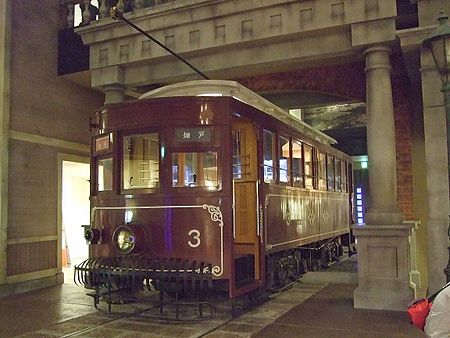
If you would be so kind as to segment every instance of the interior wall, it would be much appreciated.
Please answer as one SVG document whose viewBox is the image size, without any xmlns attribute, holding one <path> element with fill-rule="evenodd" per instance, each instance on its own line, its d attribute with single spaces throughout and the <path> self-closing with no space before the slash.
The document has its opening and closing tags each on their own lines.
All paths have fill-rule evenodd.
<svg viewBox="0 0 450 338">
<path fill-rule="evenodd" d="M 104 95 L 89 88 L 84 88 L 57 76 L 58 31 L 66 26 L 66 19 L 60 15 L 61 9 L 59 1 L 47 0 L 40 1 L 38 6 L 30 5 L 30 1 L 24 0 L 8 1 L 11 7 L 11 34 L 10 99 L 10 121 L 8 130 L 1 134 L 9 136 L 8 196 L 7 243 L 5 258 L 7 262 L 6 266 L 0 266 L 1 272 L 7 275 L 5 281 L 0 280 L 0 292 L 17 292 L 21 283 L 20 292 L 27 290 L 26 282 L 42 278 L 42 283 L 28 283 L 30 288 L 49 286 L 60 283 L 60 226 L 58 222 L 58 153 L 63 153 L 88 157 L 90 140 L 88 116 L 103 104 Z"/>
</svg>

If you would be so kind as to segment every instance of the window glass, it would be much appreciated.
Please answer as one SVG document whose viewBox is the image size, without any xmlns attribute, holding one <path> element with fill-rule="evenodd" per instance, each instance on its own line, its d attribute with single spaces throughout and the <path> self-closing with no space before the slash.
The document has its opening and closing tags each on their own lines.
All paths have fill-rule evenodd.
<svg viewBox="0 0 450 338">
<path fill-rule="evenodd" d="M 293 182 L 295 186 L 304 187 L 303 167 L 302 154 L 303 149 L 302 144 L 302 143 L 296 140 L 293 140 L 292 145 L 292 166 L 293 178 Z"/>
<path fill-rule="evenodd" d="M 319 190 L 327 190 L 326 171 L 326 154 L 322 152 L 319 151 L 318 156 L 318 172 L 319 186 Z"/>
<path fill-rule="evenodd" d="M 282 137 L 280 135 L 279 140 L 279 178 L 280 182 L 286 183 L 290 182 L 290 143 L 288 138 Z"/>
<path fill-rule="evenodd" d="M 342 175 L 342 191 L 347 192 L 348 192 L 347 174 L 347 162 L 343 161 L 342 161 L 342 171 L 341 169 Z"/>
<path fill-rule="evenodd" d="M 333 191 L 335 190 L 335 186 L 334 165 L 334 156 L 328 155 L 327 156 L 327 173 L 328 189 L 329 191 Z"/>
<path fill-rule="evenodd" d="M 312 189 L 314 188 L 314 184 L 313 182 L 314 178 L 313 173 L 313 149 L 310 145 L 304 144 L 304 157 L 305 187 L 308 189 Z"/>
<path fill-rule="evenodd" d="M 248 150 L 244 147 L 246 147 L 246 140 L 245 138 L 246 134 L 245 129 L 233 129 L 233 179 L 240 179 L 244 178 L 250 174 L 250 155 L 248 155 Z"/>
<path fill-rule="evenodd" d="M 217 163 L 217 152 L 182 152 L 172 154 L 172 187 L 206 187 L 210 189 L 217 189 L 219 185 Z"/>
<path fill-rule="evenodd" d="M 233 139 L 233 178 L 236 179 L 241 179 L 243 175 L 244 168 L 243 165 L 242 150 L 243 138 L 245 134 L 239 129 L 233 129 L 232 133 Z"/>
<path fill-rule="evenodd" d="M 155 188 L 159 186 L 159 133 L 150 133 L 148 134 L 131 135 L 123 137 L 123 189 L 132 189 Z"/>
<path fill-rule="evenodd" d="M 335 177 L 336 185 L 335 183 L 336 191 L 341 191 L 341 160 L 337 158 L 335 160 Z"/>
<path fill-rule="evenodd" d="M 275 148 L 274 135 L 271 131 L 263 130 L 263 140 L 264 164 L 264 182 L 271 183 L 269 182 L 274 182 L 274 173 L 273 166 L 274 168 Z"/>
<path fill-rule="evenodd" d="M 108 159 L 104 159 L 98 160 L 97 165 L 97 177 L 98 191 L 111 191 L 112 189 L 113 183 L 112 185 L 113 177 L 113 162 L 112 158 L 106 158 Z"/>
</svg>

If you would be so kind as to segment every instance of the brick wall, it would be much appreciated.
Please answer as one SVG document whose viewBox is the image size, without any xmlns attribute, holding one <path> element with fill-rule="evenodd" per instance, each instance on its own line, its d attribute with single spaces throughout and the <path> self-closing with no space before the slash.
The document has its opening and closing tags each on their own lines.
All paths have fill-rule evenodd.
<svg viewBox="0 0 450 338">
<path fill-rule="evenodd" d="M 280 73 L 268 74 L 252 77 L 238 79 L 239 83 L 256 92 L 272 91 L 279 90 L 301 90 L 332 94 L 354 100 L 365 101 L 365 90 L 364 63 L 353 63 L 334 66 L 325 66 Z"/>
<path fill-rule="evenodd" d="M 412 125 L 410 104 L 407 95 L 409 84 L 403 65 L 400 62 L 400 58 L 396 59 L 393 58 L 392 63 L 393 63 L 392 80 L 394 108 L 396 143 L 397 188 L 397 198 L 398 206 L 407 220 L 414 220 L 413 190 L 412 161 Z"/>
</svg>

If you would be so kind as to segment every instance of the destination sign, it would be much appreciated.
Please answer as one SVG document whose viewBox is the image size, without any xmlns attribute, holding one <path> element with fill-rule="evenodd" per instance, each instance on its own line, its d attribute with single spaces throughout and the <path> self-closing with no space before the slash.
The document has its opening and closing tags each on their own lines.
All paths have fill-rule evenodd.
<svg viewBox="0 0 450 338">
<path fill-rule="evenodd" d="M 210 143 L 212 138 L 212 127 L 192 127 L 190 128 L 176 128 L 176 132 L 175 136 L 177 142 L 182 143 Z"/>
<path fill-rule="evenodd" d="M 110 149 L 110 134 L 106 134 L 108 135 L 101 136 L 96 138 L 95 141 L 95 151 L 98 152 L 108 150 Z"/>
</svg>

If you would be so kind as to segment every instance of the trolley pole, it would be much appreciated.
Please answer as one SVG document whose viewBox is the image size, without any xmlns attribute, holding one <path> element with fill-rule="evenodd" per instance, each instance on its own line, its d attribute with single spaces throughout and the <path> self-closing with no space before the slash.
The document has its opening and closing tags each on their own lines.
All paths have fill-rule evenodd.
<svg viewBox="0 0 450 338">
<path fill-rule="evenodd" d="M 152 41 L 184 63 L 205 79 L 208 80 L 210 79 L 206 75 L 193 65 L 183 58 L 166 46 L 156 39 L 124 17 L 123 13 L 115 6 L 111 8 L 110 13 L 111 17 L 115 20 L 120 20 L 125 22 L 139 32 L 144 35 Z"/>
</svg>

